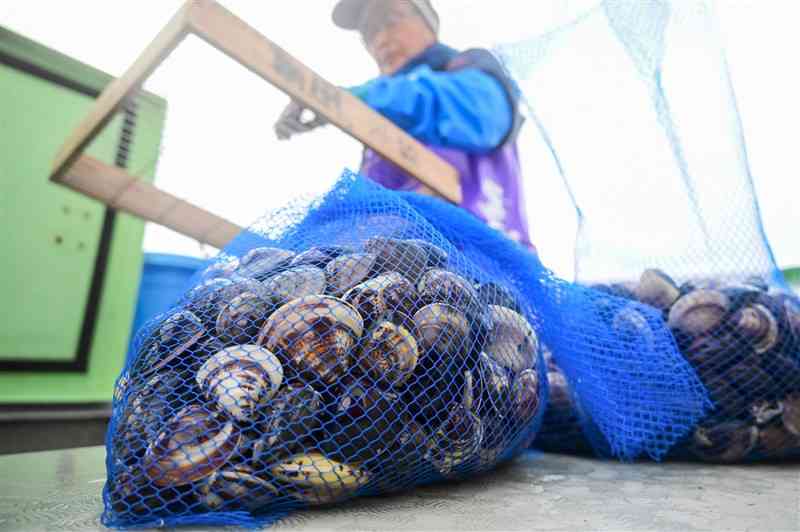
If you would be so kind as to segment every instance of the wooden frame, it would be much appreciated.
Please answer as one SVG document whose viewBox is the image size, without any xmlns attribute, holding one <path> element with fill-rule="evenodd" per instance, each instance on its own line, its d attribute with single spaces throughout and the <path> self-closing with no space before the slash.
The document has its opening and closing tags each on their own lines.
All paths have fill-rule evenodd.
<svg viewBox="0 0 800 532">
<path fill-rule="evenodd" d="M 188 34 L 195 34 L 293 98 L 323 116 L 331 123 L 379 153 L 443 197 L 455 203 L 461 202 L 461 190 L 457 170 L 352 95 L 331 84 L 213 0 L 188 0 L 125 73 L 105 88 L 90 111 L 61 147 L 54 162 L 50 179 L 126 212 L 157 223 L 219 248 L 223 247 L 242 229 L 234 224 L 139 180 L 124 170 L 83 155 L 83 151 L 127 100 L 132 97 L 147 78 Z"/>
</svg>

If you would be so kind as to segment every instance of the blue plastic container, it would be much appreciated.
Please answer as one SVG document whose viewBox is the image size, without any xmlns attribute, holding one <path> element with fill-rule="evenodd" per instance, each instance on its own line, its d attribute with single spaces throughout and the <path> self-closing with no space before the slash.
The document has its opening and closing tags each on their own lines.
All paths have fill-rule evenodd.
<svg viewBox="0 0 800 532">
<path fill-rule="evenodd" d="M 156 315 L 169 309 L 187 289 L 189 280 L 208 261 L 198 258 L 178 255 L 155 253 L 145 253 L 139 291 L 139 295 L 131 331 L 131 337 L 129 345 L 129 352 L 134 337 L 139 328 Z"/>
</svg>

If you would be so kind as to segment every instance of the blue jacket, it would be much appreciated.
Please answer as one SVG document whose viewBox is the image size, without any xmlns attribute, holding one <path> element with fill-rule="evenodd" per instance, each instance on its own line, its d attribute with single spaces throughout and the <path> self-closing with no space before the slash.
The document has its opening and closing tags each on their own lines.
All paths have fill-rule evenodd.
<svg viewBox="0 0 800 532">
<path fill-rule="evenodd" d="M 439 71 L 432 69 L 428 61 L 412 61 L 397 73 L 391 76 L 380 76 L 360 86 L 351 88 L 351 92 L 394 123 L 425 144 L 457 149 L 473 153 L 486 153 L 500 146 L 508 136 L 514 124 L 514 113 L 507 88 L 494 76 L 477 66 L 468 65 L 461 69 L 449 71 Z M 441 55 L 451 58 L 457 53 L 438 43 L 422 55 L 434 56 Z"/>
</svg>

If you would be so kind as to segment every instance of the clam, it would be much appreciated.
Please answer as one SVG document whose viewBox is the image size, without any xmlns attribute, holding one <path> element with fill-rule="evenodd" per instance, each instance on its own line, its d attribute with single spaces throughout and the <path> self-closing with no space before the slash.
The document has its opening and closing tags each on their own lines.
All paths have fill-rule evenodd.
<svg viewBox="0 0 800 532">
<path fill-rule="evenodd" d="M 442 303 L 433 303 L 423 307 L 414 314 L 413 320 L 419 342 L 424 353 L 432 349 L 441 356 L 456 355 L 467 351 L 470 328 L 468 320 L 458 308 Z"/>
<path fill-rule="evenodd" d="M 613 283 L 611 284 L 594 284 L 589 287 L 592 289 L 604 293 L 611 296 L 632 300 L 636 300 L 637 298 L 635 293 L 636 285 L 630 286 L 620 283 Z"/>
<path fill-rule="evenodd" d="M 469 372 L 464 372 L 465 383 L 463 399 L 459 405 L 452 409 L 446 419 L 434 432 L 428 442 L 428 450 L 426 457 L 439 472 L 446 477 L 452 475 L 454 468 L 469 461 L 478 455 L 484 436 L 484 426 L 480 418 L 472 411 L 473 405 L 473 392 L 472 377 Z"/>
<path fill-rule="evenodd" d="M 237 420 L 246 420 L 251 418 L 255 410 L 277 392 L 283 379 L 283 368 L 276 356 L 262 347 L 254 345 L 239 345 L 224 349 L 207 360 L 196 374 L 196 382 L 207 398 L 216 402 L 217 406 Z"/>
<path fill-rule="evenodd" d="M 289 264 L 290 267 L 304 266 L 305 265 L 315 266 L 322 269 L 332 260 L 343 255 L 353 253 L 352 249 L 341 246 L 321 246 L 317 247 L 313 247 L 296 255 Z"/>
<path fill-rule="evenodd" d="M 416 338 L 403 325 L 399 325 L 385 319 L 375 324 L 366 334 L 357 358 L 357 366 L 367 375 L 376 382 L 385 383 L 390 386 L 399 387 L 403 385 L 411 375 L 416 367 L 419 356 L 419 348 Z"/>
<path fill-rule="evenodd" d="M 289 264 L 294 257 L 295 253 L 287 250 L 271 247 L 260 247 L 252 249 L 240 259 L 240 265 L 237 271 L 238 276 L 253 278 L 259 280 L 263 279 Z"/>
<path fill-rule="evenodd" d="M 541 346 L 542 352 L 542 357 L 548 370 L 553 371 L 561 371 L 550 348 L 542 342 Z"/>
<path fill-rule="evenodd" d="M 118 402 L 122 400 L 126 393 L 130 382 L 130 377 L 128 371 L 126 370 L 119 376 L 115 384 L 113 391 L 113 400 Z"/>
<path fill-rule="evenodd" d="M 309 506 L 324 506 L 344 501 L 351 497 L 354 491 L 346 489 L 335 489 L 327 487 L 313 487 L 309 488 L 293 488 L 288 492 L 291 497 Z"/>
<path fill-rule="evenodd" d="M 797 391 L 797 383 L 800 382 L 800 367 L 793 357 L 788 356 L 781 352 L 774 351 L 760 357 L 760 366 L 772 377 L 772 381 L 775 387 L 774 392 L 780 396 Z"/>
<path fill-rule="evenodd" d="M 483 470 L 490 469 L 498 464 L 501 456 L 505 450 L 505 445 L 500 445 L 496 446 L 488 447 L 485 446 L 480 449 L 478 456 L 479 460 L 478 461 L 479 468 Z M 523 446 L 520 448 L 526 448 L 530 445 Z"/>
<path fill-rule="evenodd" d="M 495 450 L 499 453 L 505 450 L 517 429 L 514 417 L 510 415 L 513 411 L 513 396 L 511 390 L 511 380 L 508 370 L 501 366 L 485 353 L 480 353 L 477 365 L 476 391 L 477 389 L 476 406 L 472 409 L 477 412 L 483 422 L 484 428 L 483 440 L 481 444 L 481 466 L 486 465 L 494 460 L 487 460 L 492 453 L 487 451 Z"/>
<path fill-rule="evenodd" d="M 438 427 L 447 413 L 463 402 L 465 368 L 462 360 L 451 360 L 444 357 L 440 357 L 434 352 L 429 352 L 420 361 L 420 368 L 410 380 L 402 393 L 402 399 L 401 403 L 416 420 L 427 427 Z"/>
<path fill-rule="evenodd" d="M 278 480 L 297 490 L 292 490 L 292 494 L 302 501 L 313 504 L 322 504 L 343 498 L 353 494 L 368 483 L 371 475 L 368 471 L 354 464 L 348 464 L 329 458 L 317 451 L 297 454 L 284 461 L 274 465 L 271 469 L 272 475 Z"/>
<path fill-rule="evenodd" d="M 426 249 L 416 242 L 385 237 L 374 237 L 367 240 L 363 246 L 366 251 L 375 255 L 377 268 L 381 271 L 396 271 L 401 273 L 415 284 L 427 267 L 428 255 Z"/>
<path fill-rule="evenodd" d="M 759 449 L 770 457 L 782 457 L 787 455 L 796 453 L 800 445 L 800 437 L 787 431 L 785 427 L 779 423 L 772 423 L 759 429 Z"/>
<path fill-rule="evenodd" d="M 680 296 L 680 290 L 672 278 L 662 271 L 657 269 L 646 269 L 641 276 L 639 282 L 634 291 L 636 298 L 642 302 L 655 307 L 663 311 L 668 310 L 671 306 Z"/>
<path fill-rule="evenodd" d="M 674 303 L 669 312 L 668 321 L 669 327 L 683 332 L 690 335 L 698 335 L 706 333 L 714 329 L 722 323 L 730 307 L 730 302 L 728 297 L 720 291 L 711 289 L 698 289 L 681 297 Z"/>
<path fill-rule="evenodd" d="M 421 302 L 425 304 L 436 303 L 443 303 L 451 305 L 459 309 L 472 319 L 481 318 L 484 314 L 485 305 L 481 302 L 477 292 L 466 279 L 452 272 L 441 269 L 431 269 L 424 273 L 418 282 L 418 291 Z"/>
<path fill-rule="evenodd" d="M 568 383 L 565 376 L 561 370 L 550 369 L 547 374 L 548 384 L 548 410 L 552 409 L 556 411 L 567 415 L 574 410 L 574 405 Z"/>
<path fill-rule="evenodd" d="M 427 473 L 428 463 L 426 459 L 428 436 L 421 425 L 411 420 L 403 420 L 399 433 L 386 451 L 385 458 L 381 463 L 380 476 L 376 477 L 377 487 L 380 493 L 388 493 L 397 492 L 415 485 L 419 482 L 419 478 Z"/>
<path fill-rule="evenodd" d="M 157 374 L 145 382 L 133 386 L 129 396 L 129 401 L 123 410 L 119 427 L 113 441 L 116 457 L 126 463 L 140 459 L 150 441 L 155 437 L 160 428 L 173 411 L 175 404 L 180 404 L 182 399 L 180 393 L 183 383 L 181 378 L 174 371 L 166 371 Z"/>
<path fill-rule="evenodd" d="M 172 315 L 163 323 L 159 329 L 159 334 L 162 344 L 172 349 L 193 344 L 203 335 L 205 331 L 201 321 L 196 315 L 189 311 L 182 311 Z"/>
<path fill-rule="evenodd" d="M 800 436 L 800 392 L 794 392 L 779 402 L 782 408 L 782 423 L 788 432 L 796 436 Z"/>
<path fill-rule="evenodd" d="M 479 411 L 483 417 L 492 416 L 496 418 L 504 417 L 511 402 L 511 382 L 507 370 L 500 365 L 485 352 L 481 352 L 478 359 L 477 374 L 477 385 L 479 401 Z"/>
<path fill-rule="evenodd" d="M 265 506 L 279 496 L 279 491 L 273 484 L 255 475 L 252 469 L 243 465 L 238 465 L 217 470 L 204 479 L 197 490 L 198 500 L 209 510 L 231 509 L 242 508 L 252 512 Z"/>
<path fill-rule="evenodd" d="M 782 321 L 784 325 L 790 332 L 792 338 L 796 342 L 800 341 L 800 304 L 795 296 L 784 294 L 779 294 L 773 297 L 779 307 L 781 307 Z M 798 345 L 795 342 L 794 347 Z"/>
<path fill-rule="evenodd" d="M 699 288 L 695 281 L 689 280 L 679 285 L 679 293 L 681 297 Z"/>
<path fill-rule="evenodd" d="M 720 372 L 720 378 L 731 384 L 738 389 L 741 395 L 751 401 L 755 401 L 774 393 L 777 387 L 772 377 L 760 367 L 756 363 L 757 361 L 750 359 L 745 359 Z"/>
<path fill-rule="evenodd" d="M 741 308 L 732 316 L 731 323 L 736 329 L 737 333 L 747 340 L 751 347 L 757 354 L 761 354 L 771 349 L 778 343 L 779 335 L 779 329 L 777 320 L 771 311 L 763 305 L 759 304 L 755 304 Z"/>
<path fill-rule="evenodd" d="M 335 296 L 340 296 L 353 287 L 363 282 L 372 276 L 375 271 L 376 255 L 369 253 L 355 253 L 340 256 L 330 261 L 325 267 L 325 271 L 329 292 Z"/>
<path fill-rule="evenodd" d="M 705 378 L 701 372 L 701 377 L 709 393 L 709 397 L 714 404 L 715 410 L 719 415 L 734 418 L 747 411 L 751 403 L 750 397 L 734 385 L 727 376 L 714 373 L 706 372 Z"/>
<path fill-rule="evenodd" d="M 235 257 L 227 257 L 218 260 L 206 268 L 201 274 L 201 280 L 206 281 L 217 278 L 229 278 L 234 275 L 239 266 L 239 260 Z"/>
<path fill-rule="evenodd" d="M 741 461 L 754 449 L 758 440 L 759 432 L 757 428 L 741 421 L 731 421 L 707 426 L 701 426 L 695 429 L 689 449 L 699 458 L 710 461 L 727 463 Z"/>
<path fill-rule="evenodd" d="M 629 342 L 635 342 L 648 349 L 652 349 L 656 342 L 655 334 L 645 314 L 632 303 L 618 310 L 614 315 L 612 321 L 612 327 L 616 332 L 620 334 L 621 338 Z"/>
<path fill-rule="evenodd" d="M 369 322 L 374 320 L 388 312 L 399 312 L 411 316 L 416 308 L 417 302 L 416 294 L 412 284 L 407 279 L 397 272 L 389 272 L 370 279 L 351 288 L 344 294 L 343 299 L 357 309 L 362 316 Z"/>
<path fill-rule="evenodd" d="M 107 493 L 110 505 L 120 516 L 150 514 L 164 507 L 164 498 L 179 494 L 169 493 L 170 488 L 162 489 L 155 488 L 144 473 L 137 469 L 131 468 L 109 473 Z"/>
<path fill-rule="evenodd" d="M 162 323 L 157 332 L 157 341 L 148 342 L 149 349 L 143 359 L 137 362 L 136 366 L 139 372 L 148 375 L 161 369 L 169 363 L 179 357 L 196 343 L 205 333 L 205 329 L 200 319 L 193 313 L 189 311 L 181 311 L 172 315 Z"/>
<path fill-rule="evenodd" d="M 184 296 L 183 301 L 187 309 L 193 312 L 207 324 L 213 324 L 218 315 L 223 294 L 225 289 L 233 285 L 233 281 L 226 278 L 216 278 L 203 282 L 192 289 Z"/>
<path fill-rule="evenodd" d="M 289 301 L 301 297 L 325 293 L 326 287 L 326 279 L 325 272 L 321 269 L 315 266 L 307 265 L 302 265 L 285 270 L 263 281 L 264 287 L 273 295 L 283 302 Z"/>
<path fill-rule="evenodd" d="M 301 442 L 319 427 L 323 407 L 321 394 L 308 385 L 294 383 L 284 387 L 269 401 L 260 408 L 261 417 L 256 424 L 255 430 L 257 434 L 253 446 L 253 458 L 256 463 L 268 463 L 278 457 L 284 458 L 296 451 Z"/>
<path fill-rule="evenodd" d="M 518 313 L 522 313 L 521 308 L 515 296 L 506 288 L 496 283 L 489 282 L 480 285 L 478 288 L 478 295 L 481 301 L 486 305 L 496 305 L 508 308 Z"/>
<path fill-rule="evenodd" d="M 178 412 L 164 427 L 147 449 L 143 462 L 147 475 L 153 484 L 160 487 L 185 485 L 199 480 L 209 475 L 224 465 L 238 448 L 240 437 L 232 421 L 223 421 L 211 414 L 200 405 L 190 405 Z"/>
<path fill-rule="evenodd" d="M 519 374 L 514 382 L 512 392 L 515 411 L 518 417 L 523 425 L 527 423 L 537 415 L 540 405 L 539 375 L 534 369 L 526 369 Z"/>
<path fill-rule="evenodd" d="M 705 380 L 719 373 L 725 365 L 729 364 L 739 350 L 739 346 L 730 336 L 724 335 L 705 335 L 699 336 L 693 340 L 688 346 L 683 349 L 683 353 L 685 357 L 697 370 L 701 378 Z"/>
<path fill-rule="evenodd" d="M 401 403 L 397 394 L 375 388 L 368 383 L 356 380 L 347 384 L 338 399 L 335 417 L 326 426 L 327 437 L 320 447 L 330 456 L 350 462 L 367 463 L 371 460 L 384 456 L 389 448 L 396 440 L 409 419 L 408 415 L 403 415 L 404 407 Z"/>
<path fill-rule="evenodd" d="M 772 401 L 765 399 L 761 399 L 750 405 L 750 413 L 755 423 L 759 426 L 763 426 L 768 424 L 782 415 L 783 411 L 783 407 L 780 402 Z"/>
<path fill-rule="evenodd" d="M 489 342 L 485 349 L 498 363 L 516 373 L 531 367 L 535 364 L 539 348 L 539 342 L 537 334 L 523 316 L 507 307 L 495 305 L 489 305 L 489 309 L 492 325 Z"/>
<path fill-rule="evenodd" d="M 250 278 L 238 278 L 233 280 L 231 284 L 221 289 L 219 296 L 219 309 L 226 305 L 237 296 L 244 293 L 251 293 L 256 295 L 266 301 L 272 301 L 272 295 L 260 281 Z"/>
<path fill-rule="evenodd" d="M 260 327 L 269 315 L 273 307 L 272 301 L 264 299 L 260 296 L 251 292 L 244 292 L 231 299 L 229 303 L 223 307 L 217 318 L 215 329 L 219 339 L 228 344 L 244 344 L 250 342 L 257 334 Z"/>
<path fill-rule="evenodd" d="M 426 266 L 429 268 L 441 268 L 445 266 L 448 260 L 448 253 L 439 247 L 427 241 L 420 239 L 407 239 L 406 242 L 415 244 L 425 250 L 427 254 L 427 259 Z"/>
<path fill-rule="evenodd" d="M 729 302 L 728 311 L 731 315 L 741 308 L 752 305 L 759 302 L 764 303 L 767 298 L 762 292 L 752 286 L 741 284 L 727 284 L 718 289 L 721 293 L 725 294 Z"/>
<path fill-rule="evenodd" d="M 610 327 L 614 317 L 620 306 L 620 301 L 615 297 L 610 297 L 604 294 L 600 294 L 596 292 L 587 294 L 589 296 L 596 318 L 606 325 Z"/>
<path fill-rule="evenodd" d="M 192 362 L 195 363 L 199 362 L 201 363 L 206 361 L 210 357 L 222 350 L 227 346 L 217 338 L 213 337 L 209 337 L 202 340 L 192 349 Z M 200 368 L 195 368 L 195 373 Z M 189 364 L 190 367 L 193 364 Z"/>
<path fill-rule="evenodd" d="M 260 332 L 257 343 L 288 358 L 302 372 L 313 376 L 328 384 L 332 384 L 348 370 L 350 351 L 363 333 L 363 321 L 360 315 L 351 305 L 335 297 L 315 295 L 298 298 L 285 304 L 275 311 L 265 323 Z"/>
</svg>

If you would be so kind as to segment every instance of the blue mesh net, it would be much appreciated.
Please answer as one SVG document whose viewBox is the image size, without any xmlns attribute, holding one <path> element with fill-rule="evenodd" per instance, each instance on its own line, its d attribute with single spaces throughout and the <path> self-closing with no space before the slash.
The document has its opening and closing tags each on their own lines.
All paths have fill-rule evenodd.
<svg viewBox="0 0 800 532">
<path fill-rule="evenodd" d="M 490 271 L 511 276 L 522 298 L 534 307 L 539 317 L 542 345 L 547 347 L 567 374 L 580 384 L 575 402 L 583 433 L 597 453 L 629 460 L 644 455 L 660 459 L 682 438 L 686 436 L 708 406 L 707 394 L 690 364 L 678 352 L 674 339 L 657 310 L 608 290 L 596 290 L 563 281 L 544 268 L 536 257 L 454 206 L 424 196 L 405 194 L 405 199 L 439 231 L 470 258 Z M 564 425 L 559 423 L 558 433 L 563 433 Z"/>
<path fill-rule="evenodd" d="M 104 522 L 110 526 L 200 524 L 265 524 L 296 508 L 333 503 L 357 496 L 387 493 L 430 482 L 471 475 L 515 456 L 530 445 L 539 430 L 547 398 L 547 365 L 542 357 L 543 345 L 559 355 L 566 374 L 587 374 L 588 392 L 581 390 L 585 434 L 610 454 L 630 459 L 644 453 L 659 458 L 694 426 L 706 407 L 705 392 L 655 309 L 621 297 L 558 280 L 529 252 L 461 209 L 433 198 L 389 191 L 346 171 L 330 193 L 271 213 L 238 236 L 194 281 L 184 297 L 168 312 L 143 327 L 117 384 L 109 433 Z"/>
<path fill-rule="evenodd" d="M 546 399 L 546 378 L 539 348 L 544 313 L 525 298 L 513 273 L 504 270 L 495 258 L 482 257 L 429 222 L 430 212 L 417 208 L 405 198 L 347 173 L 328 194 L 310 201 L 299 201 L 268 215 L 238 236 L 194 281 L 184 297 L 166 313 L 153 319 L 138 332 L 132 353 L 117 384 L 108 439 L 108 480 L 104 492 L 104 523 L 111 526 L 201 524 L 264 525 L 296 508 L 334 503 L 356 496 L 386 493 L 429 482 L 468 476 L 515 456 L 529 446 L 540 424 Z M 544 272 L 533 255 L 527 254 L 528 265 Z M 492 240 L 504 237 L 477 224 Z"/>
<path fill-rule="evenodd" d="M 627 309 L 647 307 L 662 319 L 679 350 L 707 390 L 714 407 L 674 448 L 674 454 L 724 462 L 792 455 L 800 449 L 800 358 L 800 306 L 783 281 L 763 232 L 740 121 L 726 63 L 706 1 L 607 0 L 564 27 L 547 35 L 498 47 L 496 51 L 517 80 L 541 142 L 549 149 L 576 205 L 579 221 L 576 260 L 576 279 L 600 292 L 627 299 L 634 306 L 609 315 L 611 326 L 620 321 L 635 329 L 637 320 Z M 609 449 L 602 417 L 615 415 L 617 404 L 600 404 L 609 380 L 596 378 L 600 367 L 614 366 L 632 382 L 651 377 L 636 372 L 627 360 L 585 358 L 584 353 L 564 351 L 552 345 L 553 367 L 563 369 L 564 380 L 554 370 L 551 380 L 568 391 L 564 416 L 553 414 L 541 431 L 551 449 L 570 450 L 577 417 L 581 434 L 602 454 Z M 632 346 L 627 356 L 647 357 Z"/>
</svg>

